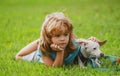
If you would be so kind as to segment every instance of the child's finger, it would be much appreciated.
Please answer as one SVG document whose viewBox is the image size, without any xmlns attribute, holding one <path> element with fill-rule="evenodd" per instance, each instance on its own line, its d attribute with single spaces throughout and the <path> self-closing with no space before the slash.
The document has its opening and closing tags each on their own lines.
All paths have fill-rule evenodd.
<svg viewBox="0 0 120 76">
<path fill-rule="evenodd" d="M 51 44 L 50 46 L 53 50 L 58 51 L 63 51 L 64 49 L 59 46 L 60 45 L 55 44 Z"/>
<path fill-rule="evenodd" d="M 55 43 L 54 47 L 57 48 L 58 47 Z"/>
<path fill-rule="evenodd" d="M 60 46 L 58 46 L 58 49 L 62 51 L 65 49 L 60 48 Z"/>
</svg>

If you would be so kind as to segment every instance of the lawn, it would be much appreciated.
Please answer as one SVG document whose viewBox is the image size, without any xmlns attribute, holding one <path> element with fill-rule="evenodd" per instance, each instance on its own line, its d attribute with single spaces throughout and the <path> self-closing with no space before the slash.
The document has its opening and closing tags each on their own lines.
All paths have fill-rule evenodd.
<svg viewBox="0 0 120 76">
<path fill-rule="evenodd" d="M 90 68 L 86 69 L 80 69 L 78 65 L 65 66 L 58 68 L 49 68 L 39 63 L 31 62 L 15 61 L 14 59 L 17 52 L 26 45 L 31 42 L 38 38 L 39 39 L 42 22 L 43 22 L 46 15 L 47 14 L 58 11 L 59 12 L 64 12 L 71 20 L 73 24 L 74 28 L 74 33 L 80 38 L 89 38 L 90 36 L 94 36 L 101 40 L 107 40 L 107 42 L 103 47 L 102 45 L 101 50 L 106 54 L 104 55 L 120 56 L 120 36 L 119 38 L 120 32 L 120 1 L 118 0 L 58 0 L 8 0 L 3 0 L 1 1 L 0 2 L 0 76 L 118 76 L 120 75 L 120 71 L 116 72 L 117 71 L 101 71 L 94 69 Z"/>
</svg>

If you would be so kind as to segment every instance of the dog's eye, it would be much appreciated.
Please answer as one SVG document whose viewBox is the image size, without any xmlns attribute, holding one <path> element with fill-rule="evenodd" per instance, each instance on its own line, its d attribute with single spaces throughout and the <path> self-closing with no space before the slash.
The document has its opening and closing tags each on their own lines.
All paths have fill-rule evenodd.
<svg viewBox="0 0 120 76">
<path fill-rule="evenodd" d="M 84 46 L 86 46 L 86 43 L 84 43 Z"/>
<path fill-rule="evenodd" d="M 93 50 L 96 50 L 96 48 L 93 48 Z"/>
<path fill-rule="evenodd" d="M 84 43 L 84 47 L 85 46 L 89 43 Z"/>
<path fill-rule="evenodd" d="M 85 47 L 85 50 L 87 50 L 87 47 Z"/>
</svg>

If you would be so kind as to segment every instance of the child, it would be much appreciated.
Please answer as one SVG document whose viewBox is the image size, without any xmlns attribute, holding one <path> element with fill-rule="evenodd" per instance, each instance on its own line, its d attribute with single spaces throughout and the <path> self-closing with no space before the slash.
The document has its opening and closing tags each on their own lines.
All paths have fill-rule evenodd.
<svg viewBox="0 0 120 76">
<path fill-rule="evenodd" d="M 43 63 L 48 66 L 62 66 L 64 64 L 68 64 L 72 63 L 80 50 L 80 46 L 77 46 L 76 42 L 75 44 L 75 36 L 73 34 L 73 28 L 72 24 L 68 18 L 62 13 L 58 12 L 56 12 L 51 14 L 50 14 L 46 16 L 45 20 L 42 26 L 40 39 L 37 40 L 29 44 L 20 51 L 16 56 L 16 60 L 20 60 L 37 61 Z M 93 38 L 92 38 L 90 39 L 97 40 Z"/>
</svg>

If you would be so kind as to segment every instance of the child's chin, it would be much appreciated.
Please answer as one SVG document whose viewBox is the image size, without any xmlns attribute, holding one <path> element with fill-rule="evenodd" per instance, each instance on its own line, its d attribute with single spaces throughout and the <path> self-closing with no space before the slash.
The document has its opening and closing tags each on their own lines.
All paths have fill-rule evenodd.
<svg viewBox="0 0 120 76">
<path fill-rule="evenodd" d="M 65 46 L 61 46 L 61 48 L 65 49 L 67 47 Z"/>
</svg>

